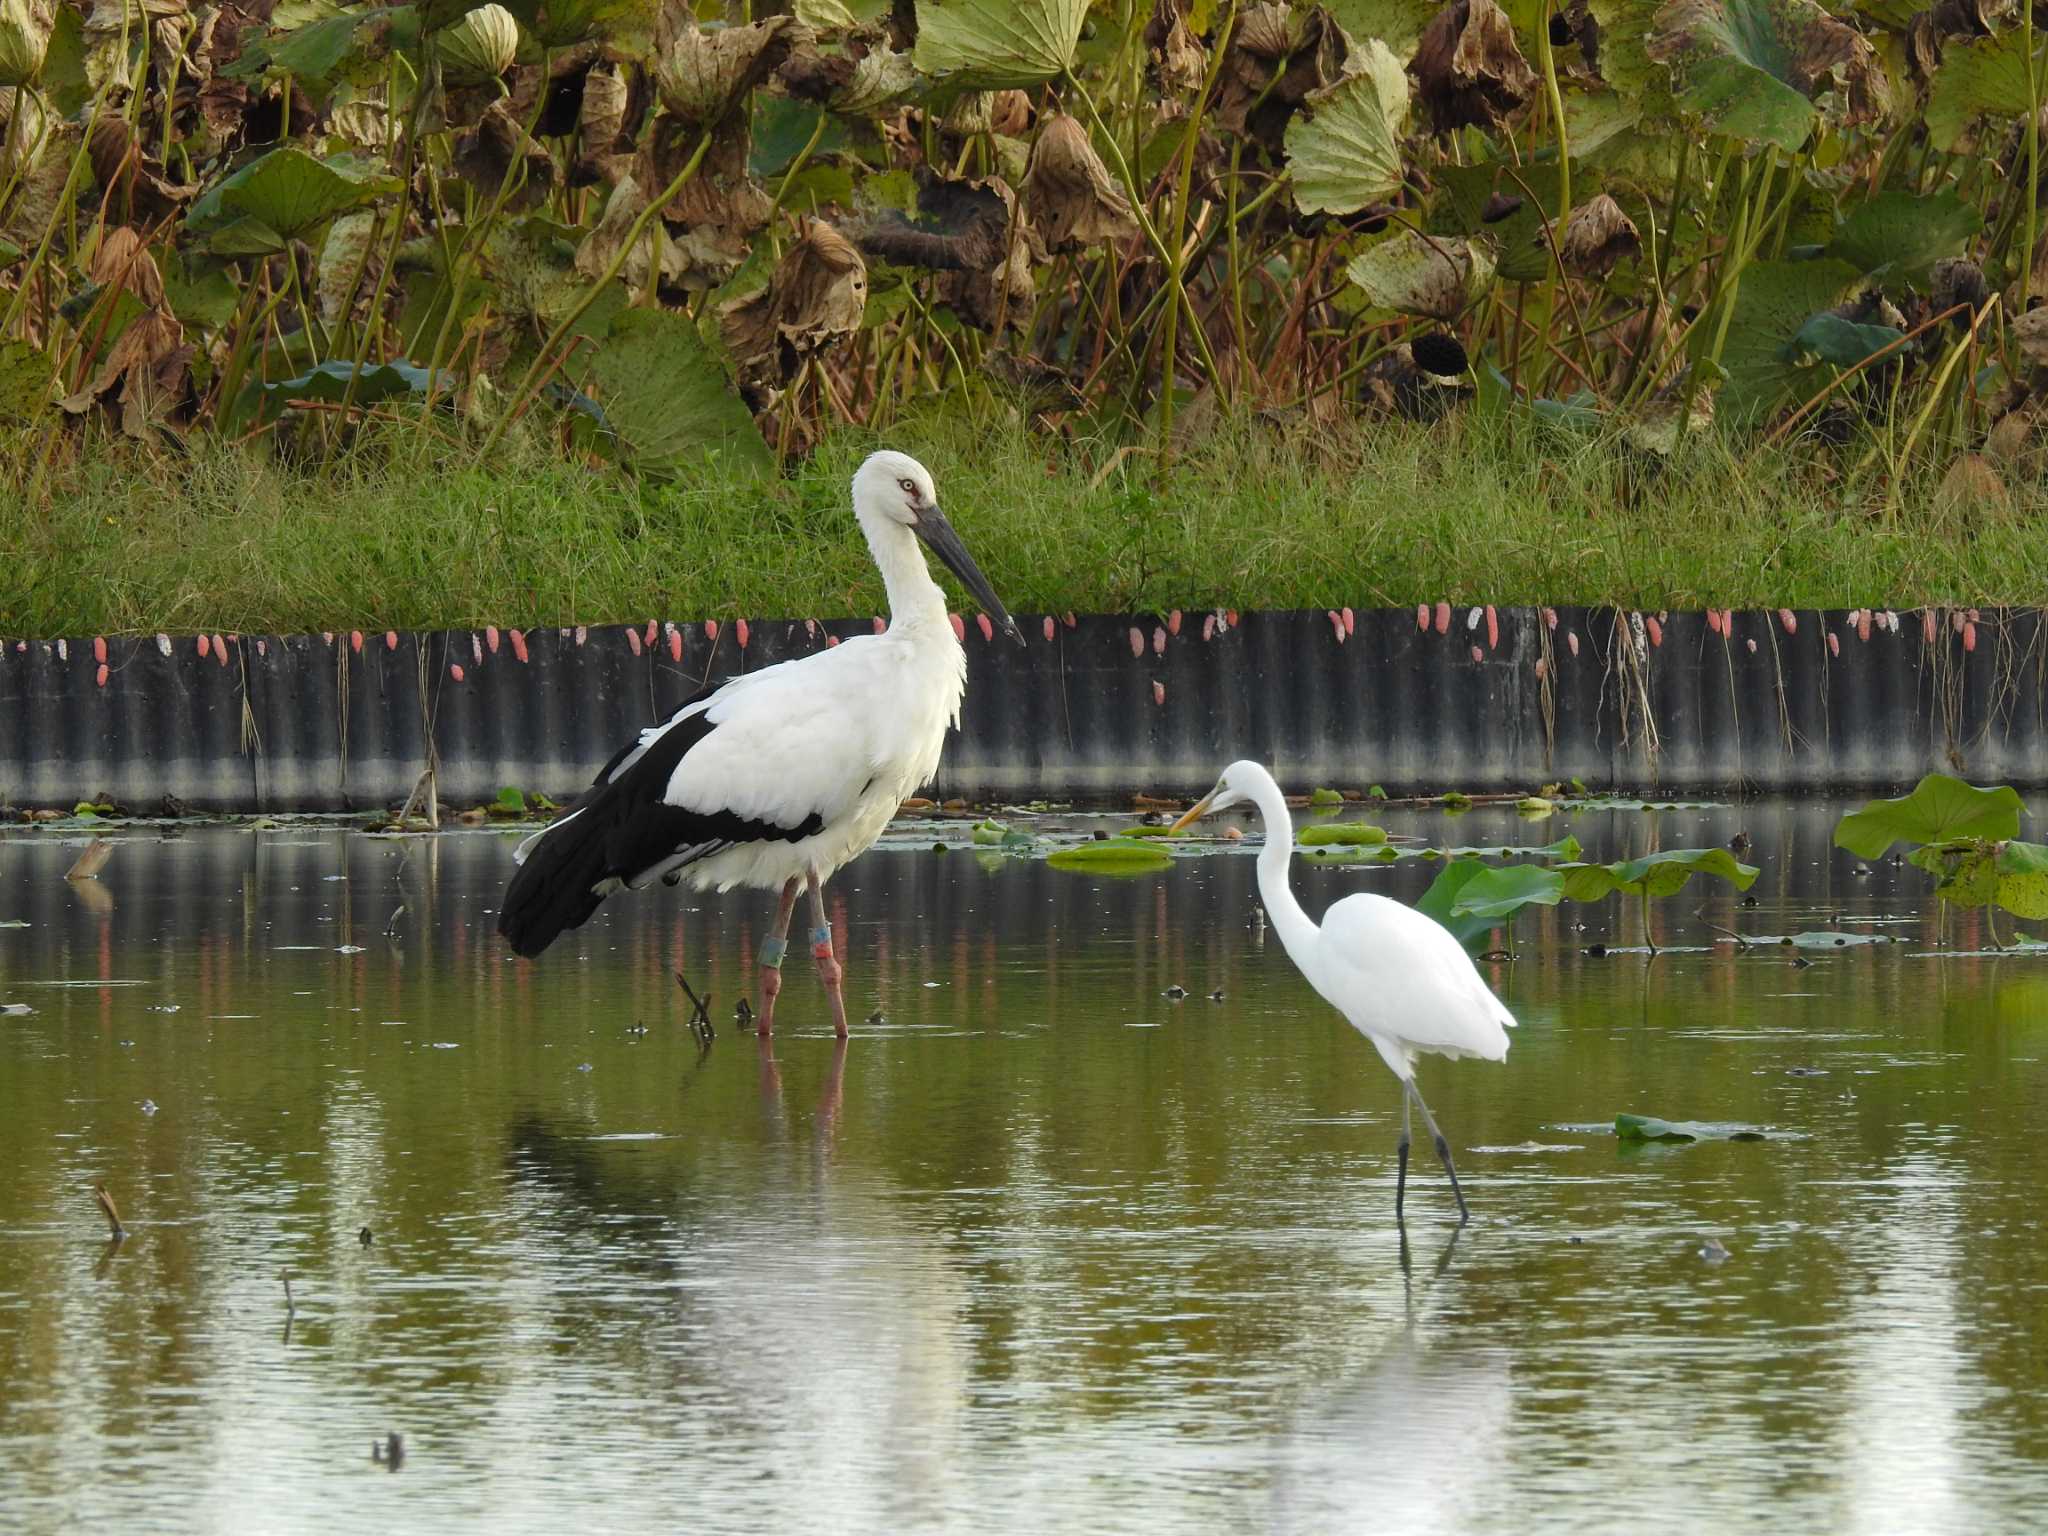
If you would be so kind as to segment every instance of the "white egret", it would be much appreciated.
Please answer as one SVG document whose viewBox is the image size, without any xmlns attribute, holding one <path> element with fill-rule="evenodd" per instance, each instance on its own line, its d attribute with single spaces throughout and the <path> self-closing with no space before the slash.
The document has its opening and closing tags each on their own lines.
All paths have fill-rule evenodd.
<svg viewBox="0 0 2048 1536">
<path fill-rule="evenodd" d="M 1488 988 L 1461 944 L 1443 926 L 1404 904 L 1376 894 L 1356 893 L 1329 906 L 1320 927 L 1303 911 L 1288 885 L 1294 834 L 1284 795 L 1266 768 L 1251 760 L 1230 763 L 1209 793 L 1174 824 L 1177 832 L 1203 815 L 1249 801 L 1260 812 L 1266 837 L 1257 864 L 1259 888 L 1272 928 L 1309 984 L 1375 1046 L 1403 1087 L 1403 1125 L 1398 1147 L 1396 1218 L 1401 1220 L 1411 1139 L 1409 1101 L 1419 1108 L 1456 1195 L 1462 1223 L 1470 1219 L 1447 1142 L 1413 1081 L 1417 1056 L 1424 1054 L 1504 1060 L 1510 1043 L 1504 1029 L 1516 1021 Z"/>
<path fill-rule="evenodd" d="M 565 930 L 582 925 L 611 892 L 688 879 L 695 889 L 754 887 L 780 890 L 771 936 L 761 944 L 759 1034 L 771 1032 L 788 927 L 799 889 L 809 889 L 812 951 L 841 1038 L 848 1033 L 840 979 L 822 893 L 831 875 L 874 842 L 906 798 L 934 776 L 947 729 L 958 724 L 968 665 L 940 590 L 917 546 L 920 539 L 941 558 L 999 627 L 1023 644 L 1022 635 L 938 506 L 930 474 L 914 458 L 887 450 L 870 456 L 852 478 L 853 507 L 887 591 L 891 619 L 885 630 L 714 685 L 620 750 L 570 812 L 520 846 L 498 927 L 519 955 L 537 955 Z"/>
</svg>

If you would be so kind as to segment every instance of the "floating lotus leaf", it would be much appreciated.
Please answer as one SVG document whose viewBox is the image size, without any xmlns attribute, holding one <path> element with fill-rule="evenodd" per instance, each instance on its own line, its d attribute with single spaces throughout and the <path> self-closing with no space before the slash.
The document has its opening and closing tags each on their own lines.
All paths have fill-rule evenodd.
<svg viewBox="0 0 2048 1536">
<path fill-rule="evenodd" d="M 29 84 L 40 73 L 52 32 L 52 16 L 48 5 L 39 0 L 0 0 L 0 86 L 15 87 Z"/>
<path fill-rule="evenodd" d="M 1889 87 L 1870 42 L 1854 29 L 1836 20 L 1812 0 L 1670 0 L 1657 12 L 1647 47 L 1650 57 L 1670 66 L 1679 104 L 1721 134 L 1753 143 L 1773 143 L 1791 153 L 1803 147 L 1820 116 L 1813 98 L 1827 92 L 1833 119 L 1847 125 L 1881 120 L 1890 109 Z"/>
<path fill-rule="evenodd" d="M 1615 1135 L 1622 1141 L 1668 1141 L 1689 1142 L 1705 1140 L 1759 1141 L 1768 1139 L 1764 1131 L 1753 1126 L 1729 1122 L 1671 1121 L 1657 1117 L 1622 1113 L 1615 1117 Z"/>
<path fill-rule="evenodd" d="M 1602 193 L 1573 209 L 1559 240 L 1559 254 L 1566 269 L 1578 276 L 1592 278 L 1604 277 L 1619 261 L 1640 251 L 1639 231 L 1612 197 Z"/>
<path fill-rule="evenodd" d="M 1508 15 L 1492 0 L 1449 0 L 1421 34 L 1407 71 L 1416 81 L 1417 94 L 1437 134 L 1449 134 L 1464 126 L 1493 127 L 1525 102 L 1538 84 L 1518 45 Z"/>
<path fill-rule="evenodd" d="M 1070 114 L 1054 113 L 1045 120 L 1034 143 L 1024 189 L 1027 209 L 1050 252 L 1075 251 L 1105 242 L 1135 237 L 1139 229 L 1125 194 L 1091 144 L 1086 128 Z"/>
<path fill-rule="evenodd" d="M 499 79 L 513 64 L 518 47 L 519 31 L 517 22 L 509 11 L 497 4 L 484 4 L 466 12 L 434 36 L 434 49 L 441 63 L 445 83 L 456 86 L 479 85 Z"/>
<path fill-rule="evenodd" d="M 2023 802 L 2010 786 L 1976 787 L 1946 774 L 1927 774 L 1908 796 L 1870 801 L 1862 809 L 1843 818 L 1835 828 L 1834 843 L 1863 859 L 1874 860 L 1882 857 L 1897 843 L 1935 844 L 1970 838 L 1997 841 L 2018 837 Z"/>
<path fill-rule="evenodd" d="M 1975 123 L 1982 117 L 2024 118 L 2028 107 L 2028 39 L 2022 31 L 2014 30 L 1977 41 L 1948 45 L 1929 87 L 1924 113 L 1929 140 L 1934 148 L 1948 153 L 1964 146 Z"/>
<path fill-rule="evenodd" d="M 1636 859 L 1603 864 L 1569 863 L 1558 867 L 1563 877 L 1563 897 L 1578 902 L 1597 901 L 1617 891 L 1659 899 L 1676 893 L 1697 873 L 1719 877 L 1744 890 L 1757 878 L 1758 868 L 1741 863 L 1725 848 L 1667 850 Z"/>
<path fill-rule="evenodd" d="M 1482 245 L 1462 238 L 1432 238 L 1405 230 L 1365 250 L 1351 261 L 1346 272 L 1374 305 L 1403 313 L 1447 321 L 1454 320 L 1481 294 L 1494 275 L 1494 261 Z"/>
<path fill-rule="evenodd" d="M 1958 256 L 1983 226 L 1982 216 L 1948 191 L 1925 196 L 1904 191 L 1882 191 L 1864 200 L 1843 217 L 1826 252 L 1866 273 L 1888 272 L 1915 283 L 1923 279 L 1938 260 Z"/>
<path fill-rule="evenodd" d="M 1357 73 L 1307 99 L 1308 116 L 1289 122 L 1285 134 L 1286 156 L 1296 204 L 1303 212 L 1351 213 L 1390 196 L 1401 185 L 1402 169 L 1399 142 L 1408 122 L 1410 83 L 1398 60 L 1384 44 L 1375 39 L 1362 45 L 1355 56 Z"/>
<path fill-rule="evenodd" d="M 630 459 L 641 469 L 660 471 L 712 460 L 740 473 L 757 474 L 772 470 L 773 458 L 747 410 L 687 316 L 664 310 L 628 309 L 617 315 L 592 360 L 589 385 L 601 398 L 605 414 Z"/>
<path fill-rule="evenodd" d="M 1087 0 L 918 0 L 914 58 L 917 69 L 950 85 L 981 90 L 1028 86 L 1057 78 L 1072 65 L 1087 10 Z"/>
<path fill-rule="evenodd" d="M 1050 854 L 1046 861 L 1052 868 L 1104 875 L 1133 875 L 1157 872 L 1171 867 L 1172 856 L 1148 840 L 1131 837 L 1115 837 L 1061 849 Z"/>
</svg>

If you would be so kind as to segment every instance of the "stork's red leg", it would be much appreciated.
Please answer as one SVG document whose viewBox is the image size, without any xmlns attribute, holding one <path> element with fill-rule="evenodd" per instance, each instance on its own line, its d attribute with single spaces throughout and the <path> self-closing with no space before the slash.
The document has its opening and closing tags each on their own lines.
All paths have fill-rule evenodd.
<svg viewBox="0 0 2048 1536">
<path fill-rule="evenodd" d="M 760 1005 L 757 1021 L 757 1034 L 766 1036 L 772 1033 L 774 1005 L 782 985 L 781 966 L 786 948 L 786 936 L 801 883 L 798 877 L 792 876 L 785 884 L 780 895 L 772 932 L 760 948 Z"/>
<path fill-rule="evenodd" d="M 841 988 L 843 971 L 834 954 L 831 928 L 822 897 L 822 883 L 813 872 L 808 878 L 812 930 L 811 937 L 813 954 L 820 979 L 828 995 L 837 1037 L 843 1039 L 849 1034 Z"/>
</svg>

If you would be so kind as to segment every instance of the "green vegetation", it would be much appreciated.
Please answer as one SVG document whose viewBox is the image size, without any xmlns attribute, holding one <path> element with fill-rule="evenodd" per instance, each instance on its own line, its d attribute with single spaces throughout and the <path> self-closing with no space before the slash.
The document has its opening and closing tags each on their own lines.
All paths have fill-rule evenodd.
<svg viewBox="0 0 2048 1536">
<path fill-rule="evenodd" d="M 1979 788 L 1939 773 L 1927 775 L 1908 796 L 1872 801 L 1837 824 L 1835 843 L 1864 859 L 1882 859 L 1896 843 L 1920 844 L 1907 859 L 1937 877 L 1936 894 L 1954 906 L 2002 908 L 2015 916 L 2031 920 L 2048 919 L 2048 846 L 2018 840 L 2023 803 L 2010 786 Z M 1994 947 L 1998 943 L 1995 920 L 1989 930 Z"/>
<path fill-rule="evenodd" d="M 296 599 L 332 621 L 364 602 L 452 607 L 526 601 L 549 615 L 846 606 L 860 583 L 719 534 L 737 569 L 681 589 L 623 545 L 669 518 L 705 528 L 704 495 L 821 454 L 836 482 L 854 440 L 911 440 L 930 401 L 1012 441 L 985 479 L 1016 471 L 1032 443 L 1052 475 L 981 502 L 1023 546 L 1054 488 L 1102 519 L 1094 538 L 1051 526 L 1085 592 L 1010 565 L 1020 604 L 1407 597 L 1430 567 L 1489 597 L 1746 600 L 1709 580 L 1764 583 L 1773 604 L 1806 600 L 1823 580 L 1866 601 L 2037 590 L 2042 407 L 2048 231 L 2039 200 L 2041 57 L 2031 2 L 1915 9 L 1803 0 L 1328 0 L 793 0 L 784 15 L 721 0 L 425 0 L 387 7 L 314 0 L 213 11 L 127 0 L 14 0 L 0 9 L 0 419 L 14 492 L 49 514 L 30 538 L 82 560 L 135 463 L 106 456 L 116 439 L 158 466 L 133 493 L 162 517 L 117 519 L 125 572 L 193 537 L 210 488 L 254 503 L 238 564 L 278 557 L 311 585 Z M 350 506 L 397 529 L 326 544 L 348 597 L 286 548 Z M 160 625 L 241 580 L 226 561 L 126 619 Z M 1199 562 L 1187 535 L 1216 495 L 1256 526 Z M 759 491 L 743 508 L 755 522 L 820 506 L 807 466 L 793 492 Z M 1219 456 L 1259 420 L 1298 448 L 1256 455 L 1263 479 Z M 567 591 L 540 570 L 594 519 L 609 542 L 571 552 Z M 310 484 L 227 462 L 222 443 L 316 472 Z M 1356 442 L 1358 422 L 1393 418 L 1465 426 Z M 117 624 L 37 605 L 36 627 Z M 585 470 L 678 482 L 671 500 Z M 1307 531 L 1355 512 L 1369 533 Z M 264 532 L 284 504 L 312 524 Z"/>
<path fill-rule="evenodd" d="M 316 475 L 203 443 L 175 465 L 112 452 L 66 470 L 53 500 L 0 509 L 0 635 L 42 635 L 204 630 L 271 632 L 875 613 L 884 598 L 846 506 L 852 467 L 878 440 L 913 449 L 933 467 L 945 503 L 1006 602 L 1022 613 L 1409 605 L 1424 601 L 1612 603 L 1641 608 L 1847 606 L 1870 602 L 2034 603 L 2048 586 L 2048 516 L 1957 514 L 1930 494 L 1896 515 L 1850 495 L 1786 451 L 1744 455 L 1707 440 L 1645 478 L 1613 449 L 1560 442 L 1544 427 L 1472 420 L 1351 427 L 1304 444 L 1247 421 L 1199 438 L 1164 477 L 1097 444 L 1050 445 L 1021 424 L 946 412 L 903 423 L 885 436 L 845 428 L 781 480 L 748 482 L 711 468 L 657 486 L 583 468 L 541 449 L 512 445 L 481 465 L 453 455 L 424 466 L 384 442 L 361 445 Z"/>
</svg>

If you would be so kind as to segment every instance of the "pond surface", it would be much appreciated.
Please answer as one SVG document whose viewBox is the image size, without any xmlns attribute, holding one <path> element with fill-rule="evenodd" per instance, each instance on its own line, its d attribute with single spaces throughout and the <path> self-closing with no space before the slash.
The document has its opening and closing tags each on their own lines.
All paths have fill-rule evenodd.
<svg viewBox="0 0 2048 1536">
<path fill-rule="evenodd" d="M 490 932 L 513 841 L 492 829 L 399 840 L 314 824 L 124 833 L 93 890 L 66 885 L 79 835 L 25 830 L 0 838 L 0 924 L 0 1033 L 0 1528 L 555 1530 L 595 1513 L 617 1529 L 1475 1531 L 1689 1529 L 1971 1533 L 2032 1527 L 2048 1497 L 2048 1277 L 2040 1145 L 2048 1108 L 2048 957 L 1962 953 L 1986 938 L 1972 913 L 1939 920 L 1918 870 L 1859 866 L 1828 846 L 1835 807 L 1755 805 L 1554 818 L 1390 812 L 1388 825 L 1446 841 L 1542 842 L 1571 830 L 1597 858 L 1752 835 L 1756 905 L 1701 881 L 1654 910 L 1660 958 L 1585 950 L 1641 942 L 1634 909 L 1564 905 L 1518 918 L 1515 961 L 1482 967 L 1521 1020 L 1507 1064 L 1426 1060 L 1419 1081 L 1454 1145 L 1476 1220 L 1455 1242 L 1450 1191 L 1426 1154 L 1410 1184 L 1407 1260 L 1392 1215 L 1399 1092 L 1383 1065 L 1254 928 L 1254 862 L 1240 853 L 1178 859 L 1168 874 L 1119 881 L 961 849 L 940 857 L 918 827 L 849 868 L 833 888 L 856 1038 L 834 1046 L 814 976 L 793 957 L 772 1048 L 731 1025 L 766 904 L 664 891 L 620 900 L 537 962 L 513 961 Z M 1312 913 L 1351 888 L 1419 895 L 1430 865 L 1301 868 L 1296 883 Z M 1767 1139 L 1644 1145 L 1613 1137 L 1617 1111 L 1757 1126 Z M 1738 950 L 1720 931 L 1880 935 L 1895 942 Z M 713 997 L 716 1040 L 694 1038 L 676 969 Z M 93 1186 L 114 1194 L 131 1235 L 110 1249 Z M 407 1451 L 395 1476 L 369 1454 L 393 1430 Z"/>
</svg>

